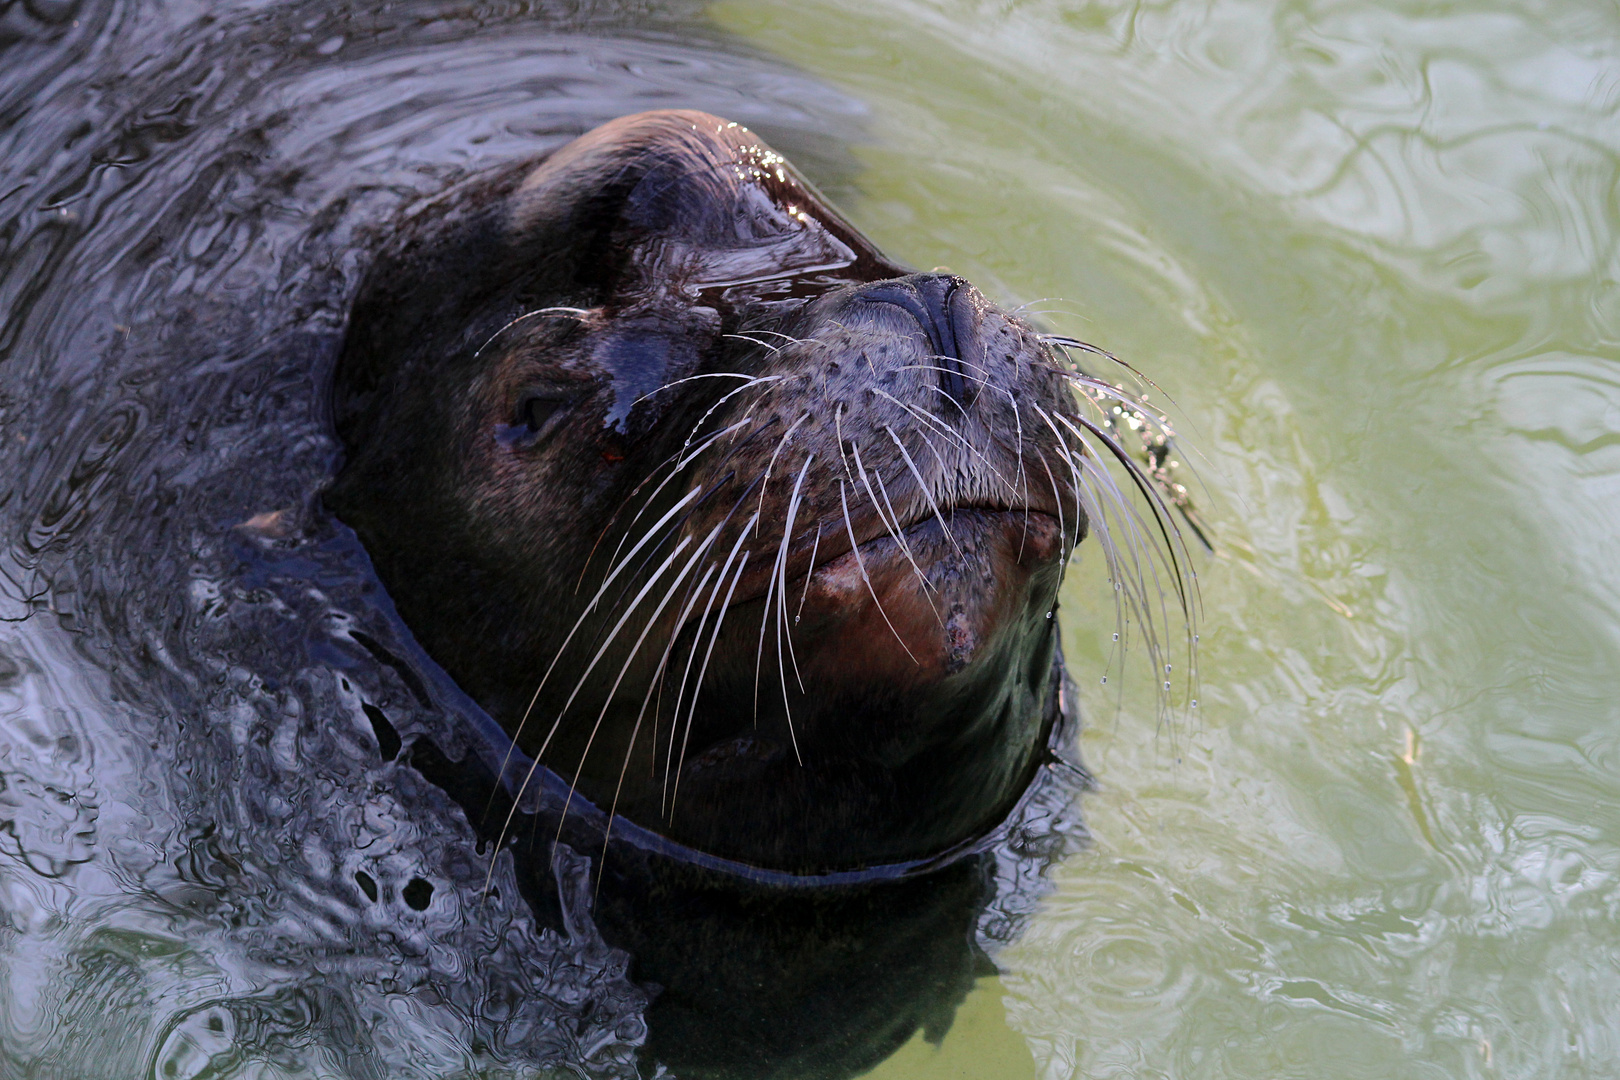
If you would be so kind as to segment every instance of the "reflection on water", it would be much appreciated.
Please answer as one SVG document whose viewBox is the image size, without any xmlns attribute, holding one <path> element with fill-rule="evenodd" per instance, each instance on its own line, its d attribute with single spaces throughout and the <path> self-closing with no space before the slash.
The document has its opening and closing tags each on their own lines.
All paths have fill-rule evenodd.
<svg viewBox="0 0 1620 1080">
<path fill-rule="evenodd" d="M 1613 1002 L 1620 998 L 1620 593 L 1615 572 L 1620 531 L 1620 285 L 1620 20 L 1612 6 L 1324 3 L 1064 4 L 722 4 L 721 21 L 873 103 L 874 146 L 861 149 L 862 224 L 896 253 L 998 283 L 1014 301 L 1045 297 L 1050 320 L 1143 364 L 1179 401 L 1183 428 L 1197 445 L 1219 554 L 1204 565 L 1200 707 L 1166 729 L 1154 725 L 1151 698 L 1103 693 L 1112 620 L 1095 566 L 1072 583 L 1063 614 L 1073 669 L 1092 692 L 1085 752 L 1102 785 L 1085 806 L 1095 845 L 1061 867 L 1059 892 L 1002 964 L 1008 1022 L 1026 1036 L 1041 1077 L 1611 1076 L 1620 1066 Z M 915 1063 L 880 1075 L 949 1075 Z"/>
<path fill-rule="evenodd" d="M 333 460 L 310 359 L 328 355 L 358 226 L 460 171 L 549 145 L 599 119 L 653 105 L 696 104 L 750 123 L 797 160 L 897 257 L 951 268 L 1142 364 L 1178 401 L 1220 551 L 1199 568 L 1205 608 L 1198 707 L 1159 727 L 1139 669 L 1116 699 L 1106 586 L 1087 555 L 1061 612 L 1093 720 L 1084 748 L 1103 785 L 1085 804 L 1096 842 L 1057 871 L 1059 887 L 939 1047 L 911 1044 L 874 1075 L 1261 1076 L 1605 1077 L 1620 1067 L 1620 725 L 1612 673 L 1620 669 L 1620 379 L 1619 16 L 1603 5 L 886 3 L 724 1 L 716 23 L 825 82 L 724 42 L 696 11 L 398 5 L 349 19 L 331 5 L 0 6 L 0 415 L 4 601 L 0 648 L 0 1045 L 40 1076 L 369 1075 L 498 1075 L 540 1060 L 628 1070 L 646 1001 L 607 944 L 537 926 L 512 889 L 473 918 L 458 900 L 484 865 L 459 813 L 387 758 L 368 705 L 401 731 L 432 731 L 436 711 L 349 632 L 371 630 L 365 572 L 339 544 L 268 558 L 283 538 L 234 524 L 300 504 Z"/>
</svg>

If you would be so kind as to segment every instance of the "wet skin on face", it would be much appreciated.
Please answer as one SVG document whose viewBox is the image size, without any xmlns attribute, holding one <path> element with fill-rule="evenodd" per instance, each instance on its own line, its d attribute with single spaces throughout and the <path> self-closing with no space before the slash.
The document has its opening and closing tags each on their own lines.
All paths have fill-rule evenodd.
<svg viewBox="0 0 1620 1080">
<path fill-rule="evenodd" d="M 576 785 L 579 796 L 702 851 L 776 868 L 811 872 L 930 857 L 983 833 L 1010 810 L 1038 763 L 1051 713 L 1056 591 L 1068 553 L 1087 531 L 1065 429 L 1076 408 L 1065 377 L 1034 330 L 952 274 L 912 272 L 882 255 L 751 132 L 704 113 L 669 111 L 630 116 L 589 133 L 548 157 L 474 177 L 406 216 L 383 241 L 356 305 L 337 374 L 335 420 L 349 456 L 328 501 L 360 535 L 400 612 L 429 651 L 534 756 Z"/>
</svg>

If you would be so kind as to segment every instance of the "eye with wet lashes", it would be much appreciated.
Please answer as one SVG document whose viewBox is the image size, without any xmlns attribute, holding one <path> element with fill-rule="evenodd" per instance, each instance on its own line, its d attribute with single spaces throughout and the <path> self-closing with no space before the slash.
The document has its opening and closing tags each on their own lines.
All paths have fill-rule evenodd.
<svg viewBox="0 0 1620 1080">
<path fill-rule="evenodd" d="M 551 434 L 560 426 L 580 396 L 577 388 L 535 387 L 527 389 L 518 397 L 509 422 L 497 425 L 496 435 L 503 442 L 519 448 L 532 447 Z"/>
</svg>

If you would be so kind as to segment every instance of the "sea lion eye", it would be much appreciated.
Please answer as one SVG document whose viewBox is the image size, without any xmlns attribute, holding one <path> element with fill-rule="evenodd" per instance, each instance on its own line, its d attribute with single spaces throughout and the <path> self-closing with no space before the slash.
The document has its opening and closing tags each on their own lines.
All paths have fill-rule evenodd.
<svg viewBox="0 0 1620 1080">
<path fill-rule="evenodd" d="M 516 425 L 525 427 L 537 436 L 569 403 L 566 398 L 551 396 L 532 395 L 524 398 L 519 404 Z"/>
<path fill-rule="evenodd" d="M 560 427 L 569 409 L 577 399 L 577 393 L 562 388 L 550 387 L 529 388 L 519 397 L 510 422 L 497 425 L 496 437 L 508 445 L 523 449 L 533 447 Z"/>
</svg>

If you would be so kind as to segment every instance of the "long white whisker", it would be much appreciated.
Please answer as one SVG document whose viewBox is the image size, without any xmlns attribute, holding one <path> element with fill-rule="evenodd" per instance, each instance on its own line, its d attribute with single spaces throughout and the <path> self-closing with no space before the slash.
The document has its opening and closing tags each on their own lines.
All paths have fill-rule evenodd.
<svg viewBox="0 0 1620 1080">
<path fill-rule="evenodd" d="M 743 576 L 751 552 L 744 550 L 742 554 L 725 599 L 721 604 L 699 672 L 698 680 L 688 707 L 687 721 L 682 738 L 680 754 L 676 764 L 675 785 L 671 793 L 668 813 L 672 819 L 678 794 L 680 779 L 684 770 L 684 760 L 688 742 L 695 719 L 695 712 L 709 662 L 737 587 Z"/>
<path fill-rule="evenodd" d="M 777 597 L 776 643 L 778 656 L 779 676 L 781 682 L 786 720 L 790 737 L 799 765 L 803 764 L 792 722 L 791 709 L 783 664 L 783 639 L 782 631 L 786 621 L 786 592 L 787 588 L 786 567 L 793 528 L 800 503 L 803 482 L 814 459 L 814 453 L 805 459 L 793 489 L 774 571 L 778 578 Z M 792 664 L 801 694 L 805 691 L 794 654 Z M 787 651 L 793 654 L 791 631 L 788 636 Z"/>
<path fill-rule="evenodd" d="M 686 383 L 700 380 L 718 378 L 730 378 L 746 380 L 746 385 L 738 389 L 747 389 L 748 385 L 753 385 L 766 381 L 766 377 L 754 376 L 741 373 L 725 372 L 717 372 L 688 376 L 668 382 L 657 388 L 639 396 L 631 403 L 632 407 L 664 391 Z"/>
<path fill-rule="evenodd" d="M 689 655 L 675 703 L 670 736 L 670 745 L 666 757 L 664 788 L 661 798 L 661 810 L 668 794 L 670 767 L 674 754 L 674 747 L 681 703 L 684 698 L 687 681 L 698 646 L 702 639 L 703 627 L 712 610 L 716 615 L 716 627 L 724 608 L 714 608 L 715 599 L 726 578 L 731 566 L 754 524 L 754 519 L 750 518 L 742 527 L 715 580 L 714 585 L 694 632 L 692 651 Z M 695 704 L 697 689 L 694 685 L 693 701 Z M 702 677 L 700 672 L 699 685 Z"/>
<path fill-rule="evenodd" d="M 613 824 L 624 781 L 644 717 L 656 686 L 661 686 L 662 676 L 679 634 L 679 630 L 683 626 L 704 586 L 715 573 L 716 566 L 710 563 L 699 580 L 692 589 L 679 615 L 651 680 L 634 724 L 616 785 L 605 828 L 601 863 L 605 864 Z M 656 755 L 656 709 L 655 711 L 654 751 Z M 677 698 L 676 709 L 678 713 L 679 702 Z"/>
<path fill-rule="evenodd" d="M 723 528 L 723 523 L 717 524 L 680 570 L 647 620 L 610 687 L 601 710 L 593 725 L 574 775 L 559 823 L 557 839 L 561 838 L 562 829 L 582 772 L 597 735 L 625 676 L 634 663 L 642 645 L 654 628 L 659 617 L 688 573 L 700 562 Z M 591 663 L 593 667 L 612 640 L 611 636 Z M 591 668 L 588 667 L 575 691 L 576 696 Z M 629 611 L 634 610 L 643 597 L 639 596 Z"/>
<path fill-rule="evenodd" d="M 892 521 L 884 512 L 873 489 L 860 455 L 858 444 L 851 443 L 851 449 L 861 482 L 868 494 L 874 510 L 912 567 L 919 581 L 922 585 L 925 598 L 928 591 L 933 587 L 921 569 L 903 536 L 897 516 Z M 892 504 L 889 508 L 891 515 L 893 511 Z"/>
<path fill-rule="evenodd" d="M 528 786 L 540 766 L 543 755 L 560 726 L 563 717 L 583 686 L 589 675 L 642 600 L 691 541 L 691 537 L 683 537 L 675 548 L 648 580 L 610 632 L 582 674 L 542 743 L 513 798 L 513 803 L 498 837 L 495 849 L 497 855 Z M 494 865 L 492 860 L 490 871 L 492 875 Z M 486 878 L 486 890 L 489 882 Z"/>
<path fill-rule="evenodd" d="M 768 487 L 769 480 L 777 459 L 794 432 L 811 414 L 807 411 L 798 418 L 784 433 L 768 462 L 764 474 L 759 501 L 759 508 L 762 513 Z"/>
<path fill-rule="evenodd" d="M 658 535 L 665 524 L 701 493 L 701 488 L 695 488 L 666 512 L 643 536 L 625 557 L 614 566 L 565 637 L 536 687 L 512 736 L 512 742 L 503 758 L 499 775 L 503 779 L 519 739 L 545 685 L 575 635 L 595 609 L 610 586 L 641 548 Z"/>
<path fill-rule="evenodd" d="M 711 415 L 733 397 L 759 385 L 779 382 L 787 378 L 786 376 L 757 377 L 753 382 L 737 388 L 724 395 L 706 410 L 689 432 L 683 444 L 683 450 L 690 445 L 694 437 Z M 736 425 L 726 428 L 720 434 L 733 429 Z M 749 419 L 745 413 L 744 421 Z"/>
<path fill-rule="evenodd" d="M 883 608 L 865 566 L 853 529 L 848 509 L 847 498 L 845 492 L 844 481 L 840 479 L 840 495 L 847 532 L 860 574 L 872 597 L 877 610 L 908 656 L 920 667 L 920 663 L 891 622 Z"/>
<path fill-rule="evenodd" d="M 542 316 L 563 316 L 582 320 L 592 314 L 589 310 L 570 307 L 549 307 L 528 312 L 518 316 L 495 331 L 473 355 L 473 359 L 477 359 L 494 341 L 512 327 L 531 318 Z"/>
<path fill-rule="evenodd" d="M 960 546 L 956 541 L 948 526 L 928 484 L 899 437 L 890 426 L 883 426 L 897 447 L 937 520 L 959 554 L 963 554 Z"/>
<path fill-rule="evenodd" d="M 619 560 L 619 554 L 641 517 L 669 484 L 675 480 L 684 469 L 717 441 L 738 428 L 752 422 L 745 418 L 740 421 L 706 438 L 701 445 L 687 453 L 685 447 L 670 456 L 659 467 L 660 471 L 668 466 L 669 471 L 647 496 L 628 523 L 610 560 L 610 564 Z M 659 470 L 655 471 L 637 485 L 625 499 L 626 503 L 637 495 Z M 581 573 L 580 582 L 576 584 L 576 591 L 583 582 L 595 550 L 593 546 L 592 556 L 588 557 Z M 633 553 L 625 559 L 633 558 Z"/>
<path fill-rule="evenodd" d="M 819 549 L 821 526 L 818 521 L 816 532 L 805 578 L 805 586 L 794 618 L 795 626 L 799 623 L 817 565 L 816 560 Z"/>
</svg>

